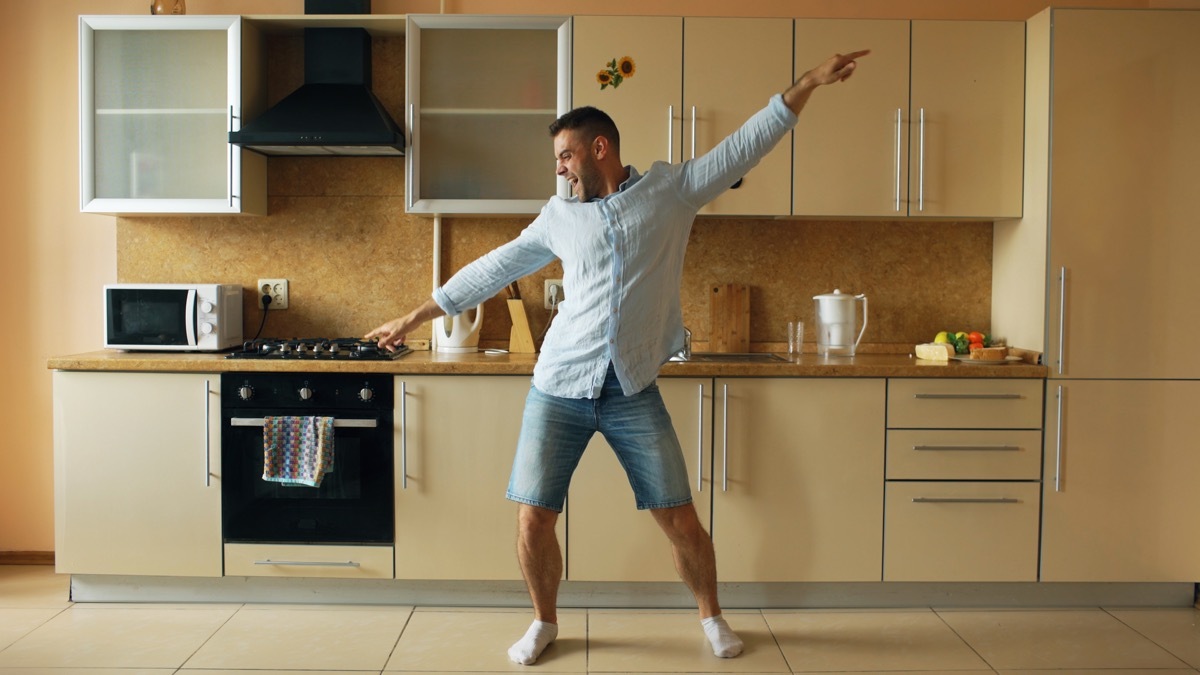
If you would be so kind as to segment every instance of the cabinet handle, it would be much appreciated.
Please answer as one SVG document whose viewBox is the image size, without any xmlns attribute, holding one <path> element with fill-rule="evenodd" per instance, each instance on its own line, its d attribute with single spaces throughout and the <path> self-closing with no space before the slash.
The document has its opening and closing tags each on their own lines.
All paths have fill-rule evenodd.
<svg viewBox="0 0 1200 675">
<path fill-rule="evenodd" d="M 353 561 L 301 561 L 275 560 L 267 559 L 254 561 L 254 565 L 305 566 L 345 567 L 361 567 L 360 563 Z"/>
<path fill-rule="evenodd" d="M 1019 499 L 1013 498 L 944 498 L 922 497 L 916 497 L 912 498 L 912 503 L 985 503 L 989 504 L 1012 503 L 1019 503 Z"/>
<path fill-rule="evenodd" d="M 691 159 L 695 159 L 696 155 L 696 106 L 691 106 Z"/>
<path fill-rule="evenodd" d="M 1057 385 L 1056 403 L 1057 411 L 1056 439 L 1055 479 L 1054 477 L 1055 492 L 1061 492 L 1061 470 L 1062 450 L 1063 394 L 1063 385 Z"/>
<path fill-rule="evenodd" d="M 919 117 L 919 140 L 920 144 L 919 159 L 919 196 L 918 201 L 919 207 L 919 211 L 923 211 L 924 184 L 925 174 L 925 112 L 923 108 L 920 108 Z"/>
<path fill-rule="evenodd" d="M 1061 375 L 1064 371 L 1065 341 L 1065 291 L 1067 268 L 1064 266 L 1060 268 L 1059 282 L 1060 288 L 1059 306 L 1060 311 L 1058 331 L 1058 345 L 1057 372 Z"/>
<path fill-rule="evenodd" d="M 894 158 L 895 164 L 894 208 L 897 213 L 900 212 L 901 176 L 902 171 L 901 164 L 901 141 L 902 119 L 902 110 L 897 107 L 896 112 L 895 135 L 895 154 Z"/>
<path fill-rule="evenodd" d="M 228 142 L 229 153 L 228 174 L 228 205 L 231 209 L 233 205 L 233 159 L 234 145 Z M 233 122 L 235 118 L 233 106 L 231 104 L 228 129 L 230 132 L 234 131 L 233 126 Z"/>
<path fill-rule="evenodd" d="M 205 464 L 205 487 L 211 487 L 211 432 L 209 423 L 211 410 L 210 380 L 205 380 L 204 386 L 205 402 L 204 408 Z"/>
<path fill-rule="evenodd" d="M 702 493 L 703 489 L 703 440 L 704 436 L 703 432 L 704 392 L 704 384 L 698 384 L 698 431 L 697 443 L 698 451 L 698 468 L 697 491 Z"/>
<path fill-rule="evenodd" d="M 998 400 L 1021 399 L 1022 395 L 1015 393 L 916 393 L 913 398 L 920 399 L 975 399 Z"/>
<path fill-rule="evenodd" d="M 673 111 L 673 105 L 668 105 L 668 144 L 667 163 L 669 164 L 673 163 L 673 122 L 674 118 Z"/>
<path fill-rule="evenodd" d="M 406 200 L 408 208 L 411 209 L 414 203 L 413 194 L 413 175 L 416 165 L 416 136 L 414 132 L 414 104 L 410 103 L 408 107 L 408 134 L 409 140 L 408 165 L 406 172 Z"/>
<path fill-rule="evenodd" d="M 945 446 L 923 445 L 914 445 L 912 449 L 915 451 L 1018 451 L 1021 449 L 1017 446 Z"/>
<path fill-rule="evenodd" d="M 406 382 L 402 380 L 401 385 L 401 456 L 402 490 L 407 490 L 407 440 L 406 393 Z"/>
<path fill-rule="evenodd" d="M 723 419 L 722 430 L 723 434 L 722 443 L 723 452 L 722 465 L 722 488 L 723 492 L 727 492 L 728 486 L 728 391 L 728 384 L 723 384 Z"/>
</svg>

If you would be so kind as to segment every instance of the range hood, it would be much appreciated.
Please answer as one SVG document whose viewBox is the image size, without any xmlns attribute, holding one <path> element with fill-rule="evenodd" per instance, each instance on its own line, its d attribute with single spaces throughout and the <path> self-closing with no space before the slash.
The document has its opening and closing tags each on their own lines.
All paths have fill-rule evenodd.
<svg viewBox="0 0 1200 675">
<path fill-rule="evenodd" d="M 228 133 L 230 143 L 268 155 L 404 156 L 405 136 L 371 90 L 371 37 L 364 28 L 305 28 L 304 33 L 304 84 L 277 104 L 236 131 Z"/>
</svg>

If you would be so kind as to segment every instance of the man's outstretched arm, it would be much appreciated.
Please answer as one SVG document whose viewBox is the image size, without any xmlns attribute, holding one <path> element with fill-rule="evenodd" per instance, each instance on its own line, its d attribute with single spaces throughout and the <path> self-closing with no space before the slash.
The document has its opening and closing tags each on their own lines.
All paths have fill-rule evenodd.
<svg viewBox="0 0 1200 675">
<path fill-rule="evenodd" d="M 808 71 L 788 89 L 782 94 L 784 103 L 797 115 L 801 112 L 811 94 L 818 86 L 836 83 L 845 80 L 851 76 L 856 68 L 856 59 L 869 54 L 869 50 L 862 50 L 843 55 L 836 54 L 814 68 Z"/>
</svg>

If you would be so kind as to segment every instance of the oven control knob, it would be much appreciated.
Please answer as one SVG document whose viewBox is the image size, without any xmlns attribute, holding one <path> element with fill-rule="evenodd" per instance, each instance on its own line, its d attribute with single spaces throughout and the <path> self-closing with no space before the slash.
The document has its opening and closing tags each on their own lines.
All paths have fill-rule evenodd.
<svg viewBox="0 0 1200 675">
<path fill-rule="evenodd" d="M 247 401 L 251 399 L 254 394 L 254 390 L 249 384 L 243 385 L 238 389 L 238 394 L 239 398 L 243 401 Z"/>
<path fill-rule="evenodd" d="M 202 334 L 208 335 L 213 333 L 214 327 L 212 323 L 208 322 L 202 322 L 200 325 L 200 330 Z"/>
<path fill-rule="evenodd" d="M 368 402 L 372 400 L 374 395 L 373 389 L 368 386 L 364 386 L 359 392 L 358 396 L 361 402 Z"/>
<path fill-rule="evenodd" d="M 308 386 L 304 386 L 298 392 L 301 399 L 306 401 L 311 399 L 314 393 L 312 389 Z"/>
<path fill-rule="evenodd" d="M 210 314 L 213 312 L 214 306 L 212 302 L 208 301 L 202 301 L 200 307 L 201 311 L 206 314 Z"/>
</svg>

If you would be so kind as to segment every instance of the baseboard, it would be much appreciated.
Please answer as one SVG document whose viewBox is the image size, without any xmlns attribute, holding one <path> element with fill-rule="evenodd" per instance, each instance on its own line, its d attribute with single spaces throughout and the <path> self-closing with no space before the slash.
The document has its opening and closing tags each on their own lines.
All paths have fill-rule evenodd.
<svg viewBox="0 0 1200 675">
<path fill-rule="evenodd" d="M 55 555 L 53 551 L 0 551 L 0 565 L 55 565 Z"/>
</svg>

